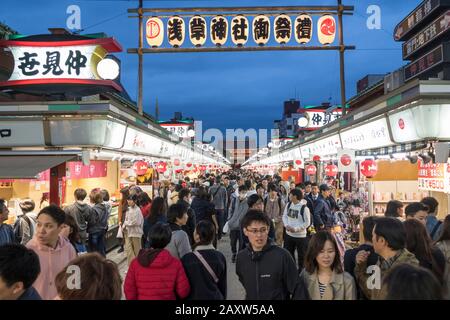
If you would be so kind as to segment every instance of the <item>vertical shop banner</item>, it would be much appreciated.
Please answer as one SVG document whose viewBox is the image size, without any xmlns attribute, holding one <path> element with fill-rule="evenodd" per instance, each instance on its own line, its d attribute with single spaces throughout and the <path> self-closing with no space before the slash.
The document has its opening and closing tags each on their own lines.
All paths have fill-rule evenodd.
<svg viewBox="0 0 450 320">
<path fill-rule="evenodd" d="M 449 175 L 449 171 L 448 173 L 449 165 L 447 164 L 435 164 L 431 163 L 425 164 L 421 161 L 419 161 L 418 186 L 420 190 L 446 192 L 450 192 Z"/>
<path fill-rule="evenodd" d="M 71 180 L 72 179 L 98 178 L 107 176 L 107 161 L 103 161 L 99 160 L 100 161 L 90 161 L 90 165 L 85 165 L 81 162 L 68 162 L 68 167 Z"/>
<path fill-rule="evenodd" d="M 345 149 L 339 149 L 338 152 L 338 171 L 341 172 L 355 172 L 356 170 L 356 154 L 355 150 Z"/>
</svg>

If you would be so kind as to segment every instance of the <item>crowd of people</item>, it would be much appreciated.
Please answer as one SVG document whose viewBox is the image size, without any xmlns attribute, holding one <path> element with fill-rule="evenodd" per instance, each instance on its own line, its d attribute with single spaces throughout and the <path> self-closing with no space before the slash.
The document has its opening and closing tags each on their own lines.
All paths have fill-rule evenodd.
<svg viewBox="0 0 450 320">
<path fill-rule="evenodd" d="M 235 265 L 236 273 L 245 290 L 246 299 L 257 300 L 449 299 L 450 290 L 450 214 L 442 221 L 437 220 L 438 202 L 430 197 L 404 207 L 400 201 L 389 202 L 384 217 L 370 216 L 363 218 L 361 231 L 364 241 L 357 247 L 351 247 L 344 233 L 349 222 L 344 213 L 350 210 L 353 202 L 342 192 L 337 195 L 332 186 L 308 182 L 297 184 L 293 181 L 283 181 L 279 175 L 264 176 L 249 171 L 235 170 L 222 174 L 207 174 L 191 181 L 188 177 L 170 185 L 157 184 L 151 197 L 138 186 L 122 188 L 119 206 L 119 230 L 117 236 L 122 241 L 118 251 L 126 254 L 128 269 L 123 280 L 116 264 L 106 258 L 105 236 L 112 203 L 107 190 L 95 189 L 88 194 L 83 188 L 75 190 L 74 203 L 63 208 L 53 205 L 45 205 L 37 211 L 33 200 L 25 199 L 19 204 L 22 211 L 13 226 L 5 224 L 9 213 L 4 201 L 0 199 L 0 299 L 87 299 L 170 300 L 179 299 L 202 300 L 223 300 L 227 298 L 227 262 L 223 253 L 218 250 L 218 244 L 227 235 L 232 254 L 230 262 Z M 79 279 L 71 277 L 79 271 Z"/>
</svg>

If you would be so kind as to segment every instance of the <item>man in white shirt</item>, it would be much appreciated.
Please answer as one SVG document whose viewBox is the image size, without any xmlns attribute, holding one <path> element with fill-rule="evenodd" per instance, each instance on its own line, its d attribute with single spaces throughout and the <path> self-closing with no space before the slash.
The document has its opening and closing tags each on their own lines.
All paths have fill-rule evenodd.
<svg viewBox="0 0 450 320">
<path fill-rule="evenodd" d="M 286 236 L 284 240 L 284 248 L 290 252 L 295 261 L 295 251 L 297 251 L 299 273 L 303 269 L 304 259 L 308 243 L 307 233 L 307 229 L 310 225 L 311 221 L 311 217 L 310 212 L 307 206 L 307 202 L 303 199 L 303 195 L 300 189 L 294 189 L 290 191 L 289 199 L 290 197 L 290 202 L 286 207 L 282 218 L 286 231 Z"/>
</svg>

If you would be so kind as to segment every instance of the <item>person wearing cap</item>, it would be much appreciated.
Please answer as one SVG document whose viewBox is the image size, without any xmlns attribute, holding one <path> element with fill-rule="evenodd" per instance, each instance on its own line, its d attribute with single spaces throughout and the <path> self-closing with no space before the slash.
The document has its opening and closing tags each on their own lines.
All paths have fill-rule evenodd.
<svg viewBox="0 0 450 320">
<path fill-rule="evenodd" d="M 33 212 L 35 208 L 35 202 L 31 199 L 27 198 L 20 201 L 19 206 L 22 212 L 18 217 L 14 225 L 14 232 L 15 230 L 16 239 L 20 244 L 25 245 L 33 238 L 34 233 L 36 226 L 37 214 Z"/>
<path fill-rule="evenodd" d="M 321 230 L 325 229 L 330 230 L 334 225 L 334 216 L 330 204 L 327 199 L 330 195 L 330 187 L 326 184 L 322 184 L 319 188 L 320 194 L 317 199 L 314 206 L 314 225 L 317 230 Z"/>
</svg>

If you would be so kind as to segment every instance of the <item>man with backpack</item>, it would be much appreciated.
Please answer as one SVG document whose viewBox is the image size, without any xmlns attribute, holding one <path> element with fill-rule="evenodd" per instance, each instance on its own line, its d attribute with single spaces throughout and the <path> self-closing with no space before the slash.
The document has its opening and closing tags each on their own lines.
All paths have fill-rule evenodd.
<svg viewBox="0 0 450 320">
<path fill-rule="evenodd" d="M 285 205 L 286 205 L 282 198 L 279 196 L 277 187 L 274 183 L 270 183 L 268 186 L 269 195 L 264 199 L 264 211 L 267 215 L 273 222 L 275 230 L 275 241 L 277 245 L 281 246 L 283 242 L 283 228 L 284 228 L 282 220 L 282 216 L 284 212 Z"/>
<path fill-rule="evenodd" d="M 284 248 L 291 253 L 291 254 L 295 262 L 295 251 L 297 251 L 299 273 L 303 268 L 303 264 L 306 251 L 308 245 L 307 230 L 311 223 L 311 217 L 310 212 L 307 206 L 307 202 L 303 199 L 303 195 L 300 189 L 294 189 L 290 191 L 289 199 L 290 197 L 290 202 L 285 208 L 282 219 L 286 229 L 286 233 L 284 241 Z"/>
<path fill-rule="evenodd" d="M 86 203 L 84 203 L 85 197 L 86 199 L 87 194 L 86 190 L 81 188 L 77 188 L 74 193 L 75 202 L 72 204 L 64 208 L 65 213 L 71 215 L 76 221 L 79 228 L 80 238 L 81 242 L 85 245 L 87 244 L 88 235 L 87 234 L 88 222 L 90 217 L 91 211 L 91 207 Z"/>
<path fill-rule="evenodd" d="M 426 218 L 426 226 L 428 233 L 432 239 L 432 240 L 436 241 L 439 237 L 442 232 L 442 221 L 441 221 L 437 219 L 438 209 L 439 204 L 437 200 L 433 197 L 426 197 L 421 200 L 421 203 L 425 206 L 426 206 L 428 214 Z"/>
<path fill-rule="evenodd" d="M 35 208 L 35 202 L 31 199 L 25 199 L 19 202 L 19 206 L 22 212 L 22 214 L 18 216 L 16 221 L 14 225 L 14 232 L 17 242 L 25 246 L 33 237 L 36 225 L 37 214 L 33 212 Z"/>
</svg>

